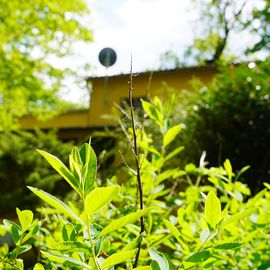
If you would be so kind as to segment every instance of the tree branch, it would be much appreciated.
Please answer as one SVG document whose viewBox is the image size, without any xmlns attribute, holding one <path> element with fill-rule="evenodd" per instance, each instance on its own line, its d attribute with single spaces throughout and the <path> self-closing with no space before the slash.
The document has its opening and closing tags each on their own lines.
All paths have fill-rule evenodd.
<svg viewBox="0 0 270 270">
<path fill-rule="evenodd" d="M 132 128 L 133 138 L 133 150 L 135 158 L 136 168 L 137 175 L 136 173 L 137 182 L 139 193 L 140 210 L 143 210 L 144 207 L 143 202 L 143 189 L 141 180 L 141 176 L 139 160 L 139 155 L 137 143 L 136 124 L 135 125 L 134 109 L 132 97 L 133 91 L 133 82 L 132 61 L 132 56 L 131 59 L 130 79 L 129 84 L 129 93 L 130 111 Z M 133 264 L 133 268 L 136 268 L 137 266 L 140 254 L 141 244 L 141 240 L 138 245 L 138 249 L 136 255 L 135 260 Z M 140 224 L 141 228 L 140 233 L 141 235 L 145 231 L 144 224 L 144 220 L 143 215 L 140 219 Z"/>
</svg>

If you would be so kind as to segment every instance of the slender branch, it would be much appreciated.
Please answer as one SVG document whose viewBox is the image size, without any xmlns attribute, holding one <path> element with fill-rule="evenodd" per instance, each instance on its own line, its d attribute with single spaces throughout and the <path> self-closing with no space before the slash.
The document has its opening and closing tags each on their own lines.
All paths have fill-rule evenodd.
<svg viewBox="0 0 270 270">
<path fill-rule="evenodd" d="M 133 87 L 133 82 L 132 61 L 132 56 L 131 59 L 130 79 L 129 84 L 129 93 L 130 111 L 132 128 L 133 138 L 133 150 L 135 158 L 136 167 L 137 175 L 136 175 L 139 193 L 140 208 L 141 210 L 144 208 L 143 201 L 143 191 L 141 179 L 141 174 L 140 170 L 139 157 L 137 142 L 137 137 L 135 124 L 134 109 L 132 97 Z M 137 267 L 138 262 L 140 254 L 141 244 L 141 240 L 138 245 L 138 248 L 133 266 L 133 268 Z M 140 233 L 141 235 L 145 231 L 144 224 L 144 219 L 142 216 L 140 219 L 140 224 L 141 228 Z"/>
<path fill-rule="evenodd" d="M 87 214 L 87 231 L 90 243 L 92 253 L 93 261 L 95 265 L 95 267 L 99 270 L 101 270 L 101 268 L 98 261 L 96 256 L 95 251 L 94 241 L 92 237 L 90 225 L 91 225 L 89 216 Z"/>
<path fill-rule="evenodd" d="M 119 151 L 121 157 L 124 163 L 128 169 L 133 175 L 137 176 L 137 173 L 131 168 L 130 167 L 125 160 L 121 151 Z"/>
</svg>

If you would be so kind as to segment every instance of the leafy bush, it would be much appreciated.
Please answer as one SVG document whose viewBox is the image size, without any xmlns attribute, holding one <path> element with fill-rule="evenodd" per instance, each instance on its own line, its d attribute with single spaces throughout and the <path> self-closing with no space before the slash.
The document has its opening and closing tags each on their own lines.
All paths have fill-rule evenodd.
<svg viewBox="0 0 270 270">
<path fill-rule="evenodd" d="M 39 154 L 34 150 L 37 148 L 41 148 L 55 153 L 66 161 L 66 157 L 72 147 L 72 143 L 63 143 L 58 140 L 55 131 L 44 133 L 38 130 L 33 133 L 20 131 L 11 133 L 4 133 L 0 135 L 0 177 L 1 193 L 0 210 L 1 214 L 10 214 L 14 212 L 16 206 L 25 208 L 29 206 L 32 210 L 36 205 L 37 201 L 35 197 L 26 189 L 26 185 L 34 185 L 41 188 L 45 188 L 49 191 L 53 191 L 63 195 L 67 189 L 60 181 L 61 177 L 52 170 L 48 165 L 44 164 L 42 159 Z"/>
<path fill-rule="evenodd" d="M 23 261 L 19 256 L 36 244 L 41 250 L 41 257 L 34 270 L 51 269 L 96 269 L 100 270 L 125 269 L 151 270 L 190 269 L 268 269 L 270 265 L 269 235 L 270 231 L 270 185 L 266 184 L 264 189 L 254 197 L 250 197 L 250 189 L 240 181 L 245 168 L 237 174 L 233 173 L 231 163 L 227 159 L 221 167 L 206 168 L 202 157 L 199 168 L 190 163 L 184 169 L 176 168 L 167 169 L 166 164 L 180 153 L 182 149 L 167 150 L 180 133 L 180 125 L 167 125 L 169 119 L 165 117 L 163 104 L 156 97 L 153 103 L 143 101 L 143 107 L 146 113 L 160 129 L 161 135 L 160 148 L 155 148 L 150 134 L 146 134 L 142 129 L 136 129 L 126 135 L 133 138 L 132 145 L 136 162 L 139 166 L 134 170 L 130 164 L 127 168 L 128 175 L 124 184 L 117 184 L 117 175 L 107 181 L 106 187 L 100 187 L 96 178 L 97 160 L 92 147 L 88 144 L 73 148 L 69 157 L 69 168 L 54 156 L 44 151 L 38 151 L 66 181 L 81 199 L 65 203 L 49 193 L 34 187 L 28 187 L 31 191 L 47 203 L 49 207 L 37 209 L 42 215 L 40 220 L 34 219 L 31 211 L 17 209 L 19 224 L 5 220 L 0 232 L 10 231 L 15 247 L 12 251 L 5 245 L 0 248 L 0 266 L 5 269 L 24 269 Z M 138 188 L 142 190 L 142 194 L 138 195 Z M 142 185 L 138 181 L 139 175 Z"/>
<path fill-rule="evenodd" d="M 270 142 L 270 87 L 269 83 L 270 59 L 264 62 L 256 64 L 253 68 L 254 63 L 249 66 L 245 64 L 238 66 L 223 67 L 213 81 L 207 86 L 201 83 L 194 84 L 194 91 L 184 93 L 182 97 L 179 101 L 180 107 L 178 117 L 183 111 L 186 113 L 180 116 L 187 127 L 183 138 L 188 158 L 194 162 L 198 160 L 205 149 L 207 153 L 207 158 L 211 166 L 219 166 L 227 157 L 231 160 L 237 171 L 247 164 L 252 165 L 247 178 L 249 185 L 253 191 L 258 191 L 262 186 L 262 181 L 269 181 L 270 177 L 269 171 L 270 165 L 270 150 L 268 146 Z"/>
</svg>

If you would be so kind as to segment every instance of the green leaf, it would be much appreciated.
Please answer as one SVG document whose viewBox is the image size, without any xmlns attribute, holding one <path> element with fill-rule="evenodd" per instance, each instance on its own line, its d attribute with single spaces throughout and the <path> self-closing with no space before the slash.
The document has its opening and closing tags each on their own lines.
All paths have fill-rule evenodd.
<svg viewBox="0 0 270 270">
<path fill-rule="evenodd" d="M 142 100 L 142 106 L 146 114 L 152 119 L 160 126 L 162 127 L 163 124 L 162 121 L 161 113 L 150 103 L 146 101 Z"/>
<path fill-rule="evenodd" d="M 156 262 L 158 265 L 160 269 L 161 270 L 169 270 L 169 264 L 165 256 L 161 253 L 152 248 L 150 248 L 149 253 L 150 256 L 152 260 Z"/>
<path fill-rule="evenodd" d="M 91 247 L 89 247 L 89 244 L 81 242 L 73 241 L 68 241 L 62 242 L 56 241 L 58 242 L 51 243 L 50 242 L 49 247 L 51 250 L 55 250 L 60 251 L 64 253 L 72 250 L 74 252 L 82 252 L 86 255 L 87 254 L 91 254 Z"/>
<path fill-rule="evenodd" d="M 89 194 L 88 194 L 85 200 L 85 210 L 87 214 L 92 215 L 109 203 L 110 203 L 113 198 L 117 195 L 118 195 L 120 188 L 119 186 L 111 186 L 107 187 L 96 188 Z"/>
<path fill-rule="evenodd" d="M 79 186 L 80 184 L 78 181 L 72 174 L 64 164 L 56 157 L 46 152 L 41 150 L 37 150 L 48 162 L 63 178 L 67 181 L 74 190 L 80 194 L 79 190 Z"/>
<path fill-rule="evenodd" d="M 156 261 L 151 261 L 151 270 L 162 270 L 159 265 Z"/>
<path fill-rule="evenodd" d="M 11 226 L 15 226 L 18 230 L 21 230 L 21 227 L 17 224 L 14 222 L 7 219 L 5 219 L 4 218 L 3 223 L 9 230 L 11 227 Z"/>
<path fill-rule="evenodd" d="M 163 138 L 163 146 L 164 148 L 170 144 L 176 137 L 180 132 L 181 131 L 181 127 L 180 125 L 176 125 L 172 127 L 165 133 L 165 134 Z"/>
<path fill-rule="evenodd" d="M 200 251 L 193 254 L 184 261 L 189 262 L 193 262 L 197 263 L 206 261 L 210 256 L 211 258 L 211 254 L 210 251 L 206 250 L 202 250 L 204 251 Z"/>
<path fill-rule="evenodd" d="M 24 261 L 22 259 L 18 258 L 16 258 L 15 261 L 14 265 L 15 264 L 16 265 L 16 269 L 20 270 L 24 270 L 25 269 L 24 266 Z"/>
<path fill-rule="evenodd" d="M 270 184 L 269 184 L 265 182 L 264 183 L 263 182 L 264 186 L 270 190 Z"/>
<path fill-rule="evenodd" d="M 144 150 L 155 154 L 160 157 L 161 155 L 154 147 L 150 146 L 149 146 L 148 142 L 144 141 L 138 141 L 138 146 Z"/>
<path fill-rule="evenodd" d="M 76 237 L 76 231 L 74 227 L 71 223 L 68 223 L 64 225 L 62 229 L 62 239 L 65 241 L 75 241 Z"/>
<path fill-rule="evenodd" d="M 38 232 L 40 227 L 39 225 L 39 221 L 37 220 L 35 220 L 31 225 L 30 229 L 29 227 L 29 232 L 25 235 L 24 236 L 22 240 L 23 243 L 27 241 L 32 237 Z"/>
<path fill-rule="evenodd" d="M 219 199 L 218 199 L 213 191 L 210 191 L 207 196 L 205 204 L 205 214 L 207 222 L 211 225 L 212 228 L 216 228 L 214 227 L 220 222 L 221 216 L 221 205 Z"/>
<path fill-rule="evenodd" d="M 204 244 L 214 238 L 217 234 L 217 230 L 215 231 L 210 232 L 209 228 L 207 228 L 203 230 L 200 234 L 200 240 L 202 244 Z"/>
<path fill-rule="evenodd" d="M 140 266 L 138 267 L 132 269 L 134 270 L 151 270 L 152 269 L 151 266 Z"/>
<path fill-rule="evenodd" d="M 241 169 L 237 174 L 234 180 L 235 182 L 238 181 L 238 180 L 243 173 L 247 171 L 250 167 L 249 165 L 247 166 L 246 166 L 242 168 Z"/>
<path fill-rule="evenodd" d="M 16 245 L 17 245 L 17 244 L 20 240 L 22 234 L 21 229 L 20 230 L 17 226 L 11 225 L 11 235 L 13 240 Z"/>
<path fill-rule="evenodd" d="M 253 209 L 249 209 L 240 213 L 238 213 L 234 215 L 233 215 L 222 222 L 220 227 L 223 227 L 227 225 L 237 221 L 249 215 L 255 211 L 257 209 L 255 208 L 251 208 Z"/>
<path fill-rule="evenodd" d="M 105 260 L 101 265 L 101 269 L 104 269 L 109 268 L 113 266 L 123 262 L 128 261 L 134 258 L 136 253 L 136 250 L 132 250 L 128 251 L 121 251 L 112 255 Z"/>
<path fill-rule="evenodd" d="M 185 251 L 189 251 L 188 247 L 184 241 L 183 237 L 182 237 L 180 232 L 179 231 L 172 223 L 165 219 L 163 219 L 163 221 L 165 225 L 170 231 L 172 234 L 176 239 L 179 243 L 183 249 Z"/>
<path fill-rule="evenodd" d="M 232 167 L 230 162 L 229 159 L 226 159 L 224 163 L 224 167 L 228 176 L 228 178 L 231 182 L 232 177 L 234 174 L 232 170 Z"/>
<path fill-rule="evenodd" d="M 19 208 L 16 208 L 17 216 L 18 214 L 19 221 L 21 225 L 22 231 L 23 233 L 29 228 L 32 223 L 33 219 L 33 215 L 32 211 L 28 210 L 26 210 L 20 211 Z"/>
<path fill-rule="evenodd" d="M 237 249 L 243 246 L 243 244 L 242 243 L 238 243 L 230 242 L 231 243 L 226 243 L 215 246 L 213 247 L 216 249 L 229 250 L 233 249 Z"/>
<path fill-rule="evenodd" d="M 140 233 L 139 235 L 126 245 L 121 251 L 125 251 L 129 250 L 134 249 L 137 247 L 138 247 L 139 244 L 142 239 L 142 235 Z"/>
<path fill-rule="evenodd" d="M 40 263 L 36 263 L 33 269 L 34 270 L 45 270 L 45 269 Z"/>
<path fill-rule="evenodd" d="M 175 156 L 179 153 L 184 149 L 184 146 L 179 146 L 181 147 L 178 147 L 171 152 L 164 158 L 164 162 L 166 162 Z"/>
<path fill-rule="evenodd" d="M 28 186 L 29 189 L 40 198 L 50 205 L 55 208 L 61 213 L 63 213 L 69 217 L 74 219 L 81 224 L 84 224 L 82 220 L 72 211 L 70 207 L 60 200 L 52 195 L 42 190 L 32 187 Z"/>
<path fill-rule="evenodd" d="M 68 262 L 78 267 L 80 267 L 80 269 L 85 269 L 83 268 L 89 269 L 93 269 L 92 267 L 83 262 L 67 256 L 65 255 L 59 255 L 51 254 L 47 252 L 43 251 L 41 251 L 42 254 L 50 260 L 55 262 L 63 264 L 63 263 Z"/>
<path fill-rule="evenodd" d="M 159 174 L 158 175 L 156 181 L 157 184 L 159 184 L 163 181 L 173 176 L 178 170 L 179 169 L 173 169 L 171 170 L 167 170 Z"/>
<path fill-rule="evenodd" d="M 81 159 L 79 151 L 77 147 L 73 147 L 72 151 L 71 152 L 71 156 L 72 158 L 79 168 L 80 169 L 82 169 L 83 164 Z"/>
<path fill-rule="evenodd" d="M 96 178 L 97 164 L 97 160 L 95 152 L 89 144 L 86 143 L 81 146 L 79 154 L 83 165 L 82 172 L 83 181 L 82 182 L 82 189 L 85 197 L 92 191 L 94 186 L 94 182 Z"/>
<path fill-rule="evenodd" d="M 146 215 L 150 210 L 150 208 L 149 208 L 142 210 L 138 210 L 137 212 L 129 214 L 116 220 L 114 220 L 101 231 L 97 237 L 98 238 L 99 238 L 109 233 L 125 226 L 128 224 L 135 222 L 138 219 L 142 216 Z"/>
<path fill-rule="evenodd" d="M 13 250 L 12 251 L 10 257 L 11 255 L 11 258 L 15 259 L 18 255 L 26 252 L 32 248 L 33 247 L 29 244 L 25 244 L 27 245 L 23 245 L 18 247 Z"/>
<path fill-rule="evenodd" d="M 78 183 L 81 183 L 81 172 L 79 167 L 77 163 L 76 163 L 71 155 L 69 155 L 69 164 L 71 172 L 74 177 Z"/>
</svg>

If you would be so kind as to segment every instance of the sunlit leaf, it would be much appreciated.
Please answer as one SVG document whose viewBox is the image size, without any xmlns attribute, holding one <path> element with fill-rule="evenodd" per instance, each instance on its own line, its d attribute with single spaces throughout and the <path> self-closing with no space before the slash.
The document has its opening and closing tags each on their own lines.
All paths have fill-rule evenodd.
<svg viewBox="0 0 270 270">
<path fill-rule="evenodd" d="M 69 206 L 68 206 L 63 202 L 54 196 L 42 190 L 32 187 L 30 187 L 28 186 L 29 189 L 40 198 L 50 205 L 55 208 L 61 213 L 63 213 L 69 217 L 75 220 L 81 224 L 83 224 L 82 220 L 73 212 Z"/>
<path fill-rule="evenodd" d="M 83 165 L 82 172 L 83 181 L 82 184 L 82 189 L 85 197 L 92 191 L 94 186 L 94 182 L 96 178 L 97 164 L 97 160 L 96 155 L 94 151 L 91 146 L 87 143 L 86 143 L 81 146 L 80 151 L 80 157 Z"/>
<path fill-rule="evenodd" d="M 15 258 L 20 254 L 24 253 L 30 250 L 33 247 L 29 244 L 25 244 L 27 245 L 22 245 L 18 247 L 17 247 L 13 250 L 12 251 L 10 255 L 12 259 L 13 258 L 14 259 Z"/>
<path fill-rule="evenodd" d="M 221 249 L 226 250 L 237 249 L 239 248 L 244 244 L 240 243 L 236 243 L 230 242 L 232 243 L 225 243 L 218 245 L 214 246 L 215 249 Z"/>
<path fill-rule="evenodd" d="M 142 106 L 147 115 L 152 119 L 160 126 L 162 126 L 163 122 L 162 124 L 161 114 L 155 107 L 155 106 L 150 103 L 146 101 L 142 100 Z"/>
<path fill-rule="evenodd" d="M 59 263 L 64 264 L 62 263 L 68 262 L 74 265 L 75 266 L 80 267 L 82 269 L 93 269 L 92 267 L 83 262 L 67 256 L 65 255 L 59 255 L 51 254 L 47 252 L 43 251 L 41 251 L 42 255 L 43 255 L 49 259 L 50 260 Z"/>
<path fill-rule="evenodd" d="M 172 223 L 167 220 L 163 219 L 163 221 L 165 225 L 170 231 L 172 234 L 176 239 L 184 250 L 185 251 L 189 251 L 188 247 L 184 240 L 179 231 Z"/>
<path fill-rule="evenodd" d="M 233 170 L 232 172 L 232 167 L 230 162 L 229 159 L 226 159 L 224 163 L 224 167 L 228 176 L 228 179 L 231 180 L 233 175 L 234 175 Z"/>
<path fill-rule="evenodd" d="M 85 200 L 85 210 L 87 214 L 92 215 L 102 208 L 110 202 L 111 202 L 114 197 L 118 195 L 120 188 L 119 186 L 111 186 L 107 187 L 96 188 L 89 194 L 88 194 Z"/>
<path fill-rule="evenodd" d="M 207 222 L 213 227 L 211 228 L 215 228 L 215 226 L 220 222 L 221 216 L 221 205 L 219 200 L 213 191 L 210 191 L 207 196 L 207 198 L 205 204 L 205 214 Z"/>
<path fill-rule="evenodd" d="M 155 261 L 158 265 L 160 269 L 161 270 L 169 270 L 169 264 L 166 258 L 163 254 L 152 248 L 150 248 L 149 253 L 150 256 L 153 261 Z"/>
<path fill-rule="evenodd" d="M 108 225 L 99 233 L 98 238 L 99 238 L 109 233 L 125 226 L 128 224 L 135 222 L 136 220 L 145 215 L 150 211 L 150 208 L 149 208 L 142 210 L 138 210 L 137 212 L 129 214 L 125 216 L 118 219 L 114 220 Z"/>
<path fill-rule="evenodd" d="M 79 193 L 79 188 L 80 184 L 77 179 L 76 179 L 65 165 L 56 157 L 46 152 L 41 150 L 37 150 L 49 163 L 70 185 L 73 189 Z"/>
<path fill-rule="evenodd" d="M 125 251 L 135 249 L 137 247 L 138 247 L 139 242 L 142 240 L 142 236 L 140 233 L 139 235 L 126 245 L 121 251 Z"/>
<path fill-rule="evenodd" d="M 165 133 L 165 134 L 163 138 L 163 146 L 164 148 L 170 144 L 176 137 L 179 134 L 181 130 L 181 125 L 176 125 L 172 127 Z"/>
<path fill-rule="evenodd" d="M 184 261 L 189 262 L 191 262 L 198 263 L 206 261 L 211 255 L 210 251 L 206 250 L 202 250 L 204 251 L 197 252 L 193 254 Z"/>
<path fill-rule="evenodd" d="M 178 154 L 183 151 L 184 147 L 185 146 L 182 146 L 178 147 L 169 153 L 168 154 L 164 159 L 164 163 L 165 162 L 169 160 Z"/>
<path fill-rule="evenodd" d="M 21 210 L 17 208 L 16 207 L 16 211 L 21 225 L 22 231 L 23 232 L 24 232 L 29 228 L 32 223 L 33 219 L 33 215 L 32 211 L 28 210 L 19 211 Z"/>
<path fill-rule="evenodd" d="M 36 264 L 35 265 L 33 269 L 34 270 L 44 270 L 45 268 L 41 265 L 43 264 L 38 263 Z"/>
<path fill-rule="evenodd" d="M 38 263 L 36 264 L 35 265 L 33 269 L 34 270 L 44 270 L 45 268 L 41 265 L 43 264 Z"/>
<path fill-rule="evenodd" d="M 248 216 L 256 210 L 256 208 L 251 208 L 253 209 L 249 209 L 231 216 L 223 221 L 221 224 L 221 227 L 223 227 L 227 225 L 235 222 Z"/>
<path fill-rule="evenodd" d="M 101 269 L 104 269 L 109 268 L 120 263 L 132 260 L 135 256 L 136 252 L 136 250 L 130 250 L 128 251 L 123 251 L 116 253 L 112 255 L 106 259 L 105 260 L 101 265 Z"/>
<path fill-rule="evenodd" d="M 138 267 L 132 269 L 134 270 L 151 270 L 152 269 L 151 266 L 140 266 Z"/>
</svg>

